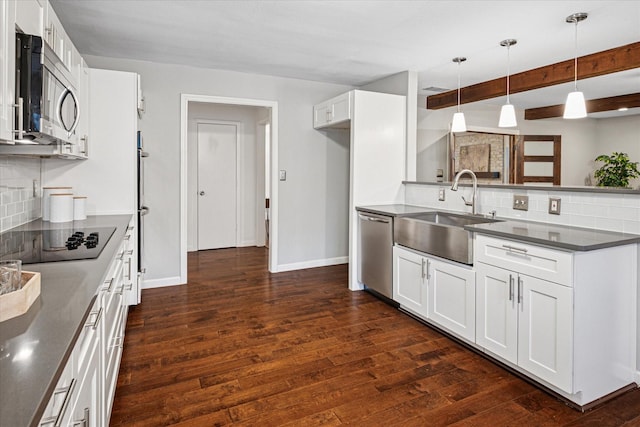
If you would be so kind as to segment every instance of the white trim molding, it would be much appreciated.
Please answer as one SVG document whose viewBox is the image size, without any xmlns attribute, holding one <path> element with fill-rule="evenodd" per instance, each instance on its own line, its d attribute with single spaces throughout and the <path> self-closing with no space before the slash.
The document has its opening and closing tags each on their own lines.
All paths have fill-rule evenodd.
<svg viewBox="0 0 640 427">
<path fill-rule="evenodd" d="M 173 286 L 186 284 L 186 282 L 181 280 L 181 277 L 177 276 L 172 277 L 168 277 L 159 279 L 147 280 L 143 280 L 141 285 L 141 289 L 149 289 Z"/>
<path fill-rule="evenodd" d="M 314 260 L 302 262 L 286 264 L 279 265 L 277 272 L 281 272 L 297 270 L 320 267 L 342 264 L 347 264 L 349 260 L 349 256 L 344 256 L 342 257 L 338 257 L 323 259 Z"/>
<path fill-rule="evenodd" d="M 278 270 L 278 262 L 277 258 L 278 250 L 278 162 L 278 101 L 238 98 L 190 94 L 182 93 L 180 101 L 181 120 L 180 131 L 180 148 L 181 152 L 180 167 L 180 278 L 174 284 L 187 283 L 187 198 L 188 194 L 187 179 L 187 160 L 188 124 L 189 102 L 196 102 L 229 105 L 263 107 L 270 109 L 271 115 L 271 175 L 270 179 L 271 195 L 270 211 L 271 209 L 269 259 L 269 271 L 274 272 Z M 158 279 L 163 282 L 169 279 Z"/>
</svg>

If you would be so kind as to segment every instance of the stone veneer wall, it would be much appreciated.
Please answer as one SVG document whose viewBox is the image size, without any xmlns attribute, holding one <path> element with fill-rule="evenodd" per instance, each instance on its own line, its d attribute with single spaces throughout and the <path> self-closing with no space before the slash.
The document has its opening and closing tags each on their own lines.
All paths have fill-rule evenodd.
<svg viewBox="0 0 640 427">
<path fill-rule="evenodd" d="M 479 183 L 487 184 L 494 183 L 502 183 L 504 178 L 504 135 L 477 133 L 471 133 L 455 137 L 455 145 L 454 143 L 455 168 L 456 172 L 460 170 L 459 164 L 460 158 L 460 148 L 466 146 L 485 144 L 490 144 L 489 172 L 500 172 L 500 178 L 494 179 L 478 179 Z"/>
<path fill-rule="evenodd" d="M 509 188 L 479 188 L 477 212 L 484 214 L 494 210 L 499 217 L 518 219 L 580 227 L 599 229 L 636 234 L 640 234 L 640 194 L 623 194 L 611 193 L 530 189 L 525 186 L 517 189 Z M 471 186 L 461 186 L 458 192 L 452 192 L 449 185 L 437 184 L 405 183 L 405 204 L 448 210 L 470 212 L 471 208 L 465 206 L 460 196 L 464 194 L 467 199 L 471 199 Z M 529 211 L 519 211 L 512 209 L 514 194 L 529 196 Z M 561 198 L 561 215 L 548 214 L 549 197 Z M 439 188 L 445 188 L 445 202 L 438 201 L 438 192 Z"/>
<path fill-rule="evenodd" d="M 41 217 L 41 160 L 37 158 L 23 158 L 6 156 L 0 158 L 0 232 L 7 230 Z M 35 182 L 36 193 L 34 196 L 34 183 Z"/>
</svg>

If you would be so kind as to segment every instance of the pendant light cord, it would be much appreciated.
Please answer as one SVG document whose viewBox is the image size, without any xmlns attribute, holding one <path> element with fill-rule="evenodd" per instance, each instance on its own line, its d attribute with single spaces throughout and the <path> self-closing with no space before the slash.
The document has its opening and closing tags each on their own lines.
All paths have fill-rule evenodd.
<svg viewBox="0 0 640 427">
<path fill-rule="evenodd" d="M 458 84 L 457 103 L 457 111 L 460 112 L 460 80 L 460 69 L 461 61 L 458 61 Z"/>
<path fill-rule="evenodd" d="M 578 24 L 579 20 L 577 18 L 575 21 L 575 32 L 574 36 L 575 44 L 574 67 L 574 91 L 577 91 L 577 75 L 578 53 Z"/>
<path fill-rule="evenodd" d="M 507 104 L 509 104 L 510 80 L 510 44 L 508 44 L 507 47 L 508 62 L 507 67 L 507 83 L 506 81 L 507 94 L 506 98 Z"/>
</svg>

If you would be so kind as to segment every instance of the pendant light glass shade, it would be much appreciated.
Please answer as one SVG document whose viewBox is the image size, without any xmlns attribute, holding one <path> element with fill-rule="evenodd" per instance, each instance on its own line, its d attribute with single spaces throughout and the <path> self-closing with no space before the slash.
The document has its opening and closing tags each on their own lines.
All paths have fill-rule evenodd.
<svg viewBox="0 0 640 427">
<path fill-rule="evenodd" d="M 509 127 L 513 127 L 517 126 L 517 123 L 514 106 L 511 104 L 506 104 L 502 106 L 498 126 L 502 128 Z"/>
<path fill-rule="evenodd" d="M 515 110 L 514 106 L 510 103 L 509 99 L 510 81 L 510 56 L 509 54 L 511 46 L 516 44 L 518 40 L 512 39 L 507 39 L 500 42 L 500 46 L 507 47 L 508 62 L 507 60 L 506 92 L 506 104 L 502 106 L 498 126 L 502 128 L 509 127 L 513 127 L 517 126 L 517 122 L 515 114 Z"/>
<path fill-rule="evenodd" d="M 577 33 L 578 23 L 586 19 L 588 15 L 587 13 L 576 13 L 566 17 L 566 22 L 569 23 L 575 24 L 575 48 L 574 71 L 574 91 L 568 94 L 565 106 L 563 117 L 565 119 L 575 119 L 587 117 L 586 105 L 583 93 L 577 90 L 578 40 L 578 34 Z"/>
<path fill-rule="evenodd" d="M 457 111 L 454 115 L 452 120 L 451 129 L 452 132 L 466 132 L 467 129 L 464 114 L 460 110 L 460 64 L 465 61 L 466 61 L 466 57 L 457 57 L 452 59 L 452 61 L 458 64 L 458 77 L 457 100 Z"/>
<path fill-rule="evenodd" d="M 568 119 L 572 119 L 583 118 L 587 116 L 586 106 L 584 96 L 582 92 L 578 91 L 575 91 L 568 94 L 565 106 L 563 118 Z"/>
<path fill-rule="evenodd" d="M 456 112 L 453 116 L 451 131 L 454 132 L 464 132 L 467 130 L 466 125 L 465 116 L 464 118 L 464 113 L 460 112 Z"/>
</svg>

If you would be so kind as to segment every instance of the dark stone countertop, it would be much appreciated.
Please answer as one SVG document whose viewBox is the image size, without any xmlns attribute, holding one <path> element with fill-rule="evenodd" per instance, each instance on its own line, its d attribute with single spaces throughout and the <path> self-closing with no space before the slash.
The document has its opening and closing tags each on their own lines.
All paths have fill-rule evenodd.
<svg viewBox="0 0 640 427">
<path fill-rule="evenodd" d="M 91 216 L 82 222 L 83 227 L 117 227 L 98 259 L 23 265 L 23 270 L 41 272 L 41 294 L 25 314 L 0 323 L 0 426 L 28 426 L 37 424 L 59 378 L 95 300 L 99 288 L 105 278 L 109 266 L 124 237 L 131 215 L 111 215 L 107 216 Z M 39 219 L 11 230 L 22 230 L 51 228 Z M 73 222 L 55 225 L 61 227 L 73 227 Z"/>
<path fill-rule="evenodd" d="M 477 233 L 542 245 L 554 248 L 575 251 L 588 251 L 623 245 L 640 243 L 640 235 L 618 232 L 577 227 L 555 224 L 500 218 L 496 222 L 468 225 L 464 229 Z M 362 211 L 397 217 L 405 216 L 418 213 L 436 211 L 451 212 L 433 208 L 399 204 L 360 206 L 355 209 Z M 452 213 L 465 214 L 462 212 L 452 212 Z"/>
<path fill-rule="evenodd" d="M 562 225 L 522 221 L 507 220 L 503 221 L 465 226 L 467 230 L 482 234 L 530 243 L 543 245 L 549 247 L 573 251 L 588 251 L 623 245 L 640 243 L 640 235 L 609 231 L 574 227 Z"/>
</svg>

